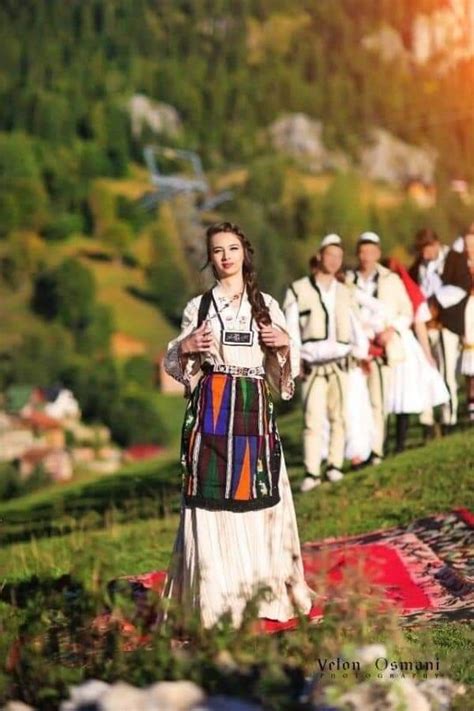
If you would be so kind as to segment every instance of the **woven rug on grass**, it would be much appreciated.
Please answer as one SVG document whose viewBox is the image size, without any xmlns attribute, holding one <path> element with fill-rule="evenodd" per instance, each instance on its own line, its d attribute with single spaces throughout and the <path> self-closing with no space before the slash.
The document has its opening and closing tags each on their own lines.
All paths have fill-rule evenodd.
<svg viewBox="0 0 474 711">
<path fill-rule="evenodd" d="M 384 605 L 391 606 L 401 618 L 402 623 L 408 625 L 430 620 L 472 620 L 474 616 L 474 516 L 465 509 L 457 509 L 449 513 L 434 515 L 416 520 L 408 526 L 383 529 L 359 535 L 325 539 L 303 545 L 302 549 L 305 572 L 308 583 L 317 592 L 324 588 L 324 593 L 308 615 L 315 623 L 323 619 L 325 600 L 336 596 L 341 600 L 350 595 L 350 576 L 362 575 L 369 594 L 371 589 L 383 599 Z M 111 594 L 118 588 L 122 589 L 125 582 L 138 606 L 144 606 L 149 590 L 159 594 L 167 574 L 162 570 L 139 575 L 122 577 L 108 583 Z M 295 628 L 299 622 L 295 619 L 284 623 L 261 619 L 261 630 L 271 633 Z M 101 622 L 106 623 L 106 615 Z"/>
</svg>

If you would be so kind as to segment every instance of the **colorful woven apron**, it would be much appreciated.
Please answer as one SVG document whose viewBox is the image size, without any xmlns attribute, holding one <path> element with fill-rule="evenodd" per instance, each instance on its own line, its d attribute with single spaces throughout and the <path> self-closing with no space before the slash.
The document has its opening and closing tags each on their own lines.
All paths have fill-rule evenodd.
<svg viewBox="0 0 474 711">
<path fill-rule="evenodd" d="M 273 404 L 267 383 L 263 378 L 241 375 L 234 375 L 229 372 L 205 372 L 192 394 L 187 406 L 182 433 L 181 460 L 183 471 L 183 490 L 185 505 L 192 507 L 240 512 L 265 508 L 277 504 L 280 499 L 278 486 L 281 458 L 281 444 L 275 421 Z"/>
</svg>

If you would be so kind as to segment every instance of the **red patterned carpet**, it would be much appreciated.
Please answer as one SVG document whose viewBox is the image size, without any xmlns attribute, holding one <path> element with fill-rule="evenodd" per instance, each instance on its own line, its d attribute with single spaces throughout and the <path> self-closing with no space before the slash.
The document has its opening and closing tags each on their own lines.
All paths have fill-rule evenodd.
<svg viewBox="0 0 474 711">
<path fill-rule="evenodd" d="M 363 577 L 366 593 L 376 596 L 388 607 L 392 607 L 406 625 L 415 624 L 423 620 L 472 620 L 474 616 L 474 515 L 465 509 L 457 509 L 451 512 L 419 519 L 407 526 L 379 530 L 355 536 L 325 539 L 305 544 L 303 548 L 303 559 L 308 583 L 317 591 L 325 590 L 322 602 L 312 608 L 309 617 L 316 622 L 323 618 L 326 599 L 342 599 L 350 594 L 350 577 Z M 109 587 L 112 594 L 118 585 L 123 592 L 123 581 L 129 582 L 132 597 L 142 606 L 149 590 L 156 592 L 161 590 L 166 575 L 163 570 L 145 574 L 125 577 L 110 582 Z M 299 622 L 295 619 L 285 623 L 268 620 L 261 620 L 262 630 L 271 633 L 295 628 Z M 107 615 L 100 622 L 106 625 Z"/>
</svg>

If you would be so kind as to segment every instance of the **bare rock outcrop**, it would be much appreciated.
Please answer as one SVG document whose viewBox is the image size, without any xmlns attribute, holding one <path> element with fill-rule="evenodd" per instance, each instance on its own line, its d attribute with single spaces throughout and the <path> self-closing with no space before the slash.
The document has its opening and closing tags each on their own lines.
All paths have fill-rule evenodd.
<svg viewBox="0 0 474 711">
<path fill-rule="evenodd" d="M 182 131 L 182 122 L 178 112 L 173 106 L 162 102 L 157 102 L 142 94 L 135 94 L 130 99 L 127 107 L 131 117 L 132 132 L 134 136 L 140 136 L 144 127 L 149 127 L 155 134 L 164 134 L 168 136 L 176 136 Z"/>
<path fill-rule="evenodd" d="M 360 150 L 360 168 L 365 176 L 374 180 L 380 180 L 393 184 L 402 184 L 415 179 L 427 184 L 433 183 L 437 154 L 433 148 L 413 146 L 403 141 L 384 129 L 374 127 L 369 134 L 369 142 Z"/>
<path fill-rule="evenodd" d="M 321 121 L 315 120 L 303 113 L 287 114 L 273 122 L 269 128 L 269 134 L 272 145 L 278 150 L 298 160 L 304 161 L 306 167 L 317 173 L 326 170 L 338 169 L 343 170 L 349 168 L 349 160 L 341 151 L 329 151 L 323 143 L 323 125 Z"/>
</svg>

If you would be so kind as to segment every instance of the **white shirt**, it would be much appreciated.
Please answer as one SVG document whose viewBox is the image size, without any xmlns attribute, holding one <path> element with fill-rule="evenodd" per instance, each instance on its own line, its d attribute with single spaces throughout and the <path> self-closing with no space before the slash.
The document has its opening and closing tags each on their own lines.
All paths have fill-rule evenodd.
<svg viewBox="0 0 474 711">
<path fill-rule="evenodd" d="M 419 269 L 419 284 L 424 295 L 429 298 L 437 293 L 442 285 L 442 281 L 441 276 L 443 271 L 444 265 L 449 248 L 445 246 L 441 246 L 438 255 L 436 259 L 421 263 Z"/>
<path fill-rule="evenodd" d="M 370 296 L 374 296 L 376 292 L 377 288 L 377 272 L 375 269 L 368 277 L 364 277 L 358 270 L 357 273 L 357 286 L 366 293 Z"/>
<path fill-rule="evenodd" d="M 302 343 L 300 333 L 298 304 L 293 291 L 289 289 L 285 298 L 285 313 L 289 332 L 292 340 L 299 346 L 301 359 L 310 363 L 323 363 L 332 360 L 346 357 L 351 351 L 353 345 L 336 342 L 336 321 L 335 316 L 337 283 L 336 279 L 332 279 L 330 284 L 327 288 L 316 280 L 320 292 L 322 301 L 328 315 L 328 337 L 322 341 Z"/>
<path fill-rule="evenodd" d="M 245 290 L 239 305 L 236 300 L 236 308 L 232 307 L 229 297 L 218 283 L 213 290 L 219 314 L 226 330 L 249 330 L 250 324 L 254 335 L 252 345 L 227 345 L 222 343 L 222 327 L 213 303 L 211 302 L 207 318 L 213 337 L 212 345 L 206 353 L 201 355 L 191 354 L 183 361 L 179 354 L 179 342 L 191 333 L 197 324 L 201 296 L 191 299 L 184 308 L 180 334 L 169 343 L 164 364 L 166 372 L 180 382 L 188 385 L 192 384 L 195 367 L 205 360 L 218 365 L 231 365 L 255 368 L 264 365 L 267 375 L 280 376 L 280 391 L 283 399 L 291 399 L 294 389 L 294 378 L 299 374 L 299 352 L 290 338 L 290 352 L 286 356 L 276 350 L 274 357 L 262 348 L 259 339 L 258 326 L 252 318 L 251 305 Z M 276 300 L 268 294 L 263 293 L 264 301 L 268 308 L 273 326 L 288 333 L 284 316 Z M 275 373 L 278 366 L 279 373 Z"/>
<path fill-rule="evenodd" d="M 362 305 L 361 316 L 363 323 L 370 326 L 373 331 L 372 335 L 368 334 L 371 339 L 373 335 L 378 333 L 391 326 L 399 332 L 410 327 L 413 319 L 403 314 L 397 313 L 392 310 L 389 303 L 383 303 L 376 294 L 378 283 L 378 273 L 375 269 L 367 278 L 363 277 L 359 270 L 356 272 L 357 278 L 356 285 L 359 292 L 378 302 L 378 306 L 374 304 L 365 310 L 365 304 Z M 361 303 L 360 298 L 358 297 L 359 303 Z"/>
<path fill-rule="evenodd" d="M 363 330 L 367 337 L 372 340 L 376 335 L 385 329 L 386 315 L 386 310 L 383 303 L 374 296 L 361 288 L 357 288 L 355 292 L 355 298 L 359 306 L 359 315 Z"/>
</svg>

